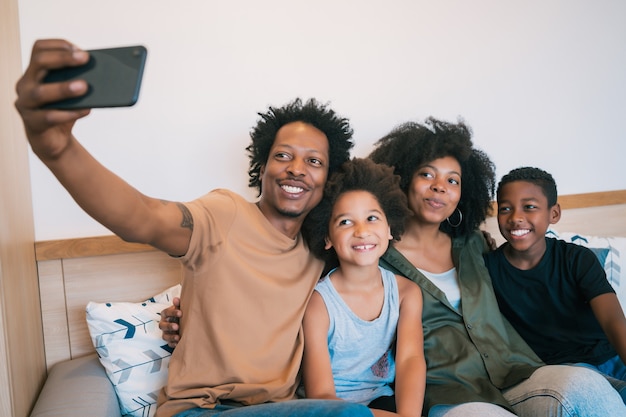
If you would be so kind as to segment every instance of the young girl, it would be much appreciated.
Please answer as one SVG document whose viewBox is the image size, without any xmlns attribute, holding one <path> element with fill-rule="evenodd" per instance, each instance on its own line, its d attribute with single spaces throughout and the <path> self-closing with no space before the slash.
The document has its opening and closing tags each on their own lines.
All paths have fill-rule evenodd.
<svg viewBox="0 0 626 417">
<path fill-rule="evenodd" d="M 338 399 L 369 405 L 375 416 L 420 416 L 423 402 L 426 368 L 423 350 L 423 337 L 421 324 L 422 296 L 418 286 L 406 279 L 378 266 L 379 259 L 386 251 L 391 240 L 395 240 L 402 232 L 405 218 L 408 214 L 406 197 L 399 187 L 399 177 L 392 175 L 392 169 L 367 159 L 353 159 L 328 181 L 322 203 L 310 214 L 303 231 L 313 252 L 327 260 L 328 264 L 339 262 L 317 285 L 307 307 L 303 322 L 305 345 L 302 370 L 306 398 Z"/>
</svg>

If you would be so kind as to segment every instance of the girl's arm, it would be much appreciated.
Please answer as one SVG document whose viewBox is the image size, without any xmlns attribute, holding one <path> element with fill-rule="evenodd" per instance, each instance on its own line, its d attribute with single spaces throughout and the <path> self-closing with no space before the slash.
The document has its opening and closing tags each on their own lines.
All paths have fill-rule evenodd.
<svg viewBox="0 0 626 417">
<path fill-rule="evenodd" d="M 604 331 L 608 339 L 621 358 L 622 362 L 626 363 L 626 319 L 622 308 L 615 293 L 605 293 L 594 298 L 590 301 L 590 305 L 600 325 Z"/>
<path fill-rule="evenodd" d="M 420 416 L 422 411 L 426 382 L 426 364 L 424 354 L 422 319 L 422 295 L 419 286 L 407 279 L 397 276 L 400 296 L 400 314 L 397 329 L 396 368 L 396 380 L 395 389 L 397 413 L 402 416 Z"/>
<path fill-rule="evenodd" d="M 303 320 L 304 344 L 304 350 L 302 367 L 305 392 L 306 398 L 325 399 L 337 399 L 335 387 L 332 372 L 327 340 L 328 340 L 329 318 L 326 306 L 320 294 L 316 291 L 314 291 L 307 306 Z"/>
</svg>

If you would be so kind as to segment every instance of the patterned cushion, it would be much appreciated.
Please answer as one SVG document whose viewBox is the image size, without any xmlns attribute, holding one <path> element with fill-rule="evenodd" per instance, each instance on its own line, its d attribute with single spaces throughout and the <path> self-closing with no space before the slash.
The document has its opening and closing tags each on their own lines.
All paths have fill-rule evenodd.
<svg viewBox="0 0 626 417">
<path fill-rule="evenodd" d="M 605 237 L 591 236 L 568 232 L 559 232 L 550 229 L 545 236 L 554 237 L 583 246 L 587 247 L 592 250 L 604 267 L 608 280 L 612 285 L 616 292 L 618 298 L 623 309 L 626 310 L 626 269 L 626 237 Z"/>
<path fill-rule="evenodd" d="M 141 303 L 116 302 L 104 303 L 89 302 L 86 308 L 87 322 L 92 341 L 107 374 L 115 388 L 124 415 L 150 417 L 155 413 L 157 396 L 167 380 L 167 370 L 172 350 L 161 337 L 161 332 L 158 326 L 161 311 L 172 304 L 172 299 L 180 295 L 181 286 L 177 285 Z"/>
</svg>

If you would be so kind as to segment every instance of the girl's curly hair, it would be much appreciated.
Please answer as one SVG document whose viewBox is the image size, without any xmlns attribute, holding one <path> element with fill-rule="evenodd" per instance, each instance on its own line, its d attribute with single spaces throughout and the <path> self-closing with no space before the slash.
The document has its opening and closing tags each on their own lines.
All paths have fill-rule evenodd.
<svg viewBox="0 0 626 417">
<path fill-rule="evenodd" d="M 430 117 L 423 123 L 409 122 L 398 126 L 387 135 L 376 142 L 375 148 L 369 156 L 375 162 L 385 164 L 394 168 L 394 173 L 401 177 L 400 187 L 407 194 L 415 172 L 422 166 L 436 159 L 450 156 L 456 159 L 461 167 L 461 197 L 457 207 L 462 213 L 462 223 L 457 227 L 453 227 L 446 221 L 441 223 L 440 230 L 453 237 L 467 235 L 478 229 L 492 209 L 491 203 L 494 193 L 495 181 L 495 165 L 484 152 L 473 147 L 471 129 L 460 119 L 456 124 L 443 121 Z M 456 223 L 456 217 L 451 223 Z"/>
<path fill-rule="evenodd" d="M 279 108 L 270 107 L 266 113 L 259 113 L 260 119 L 250 133 L 251 144 L 245 148 L 250 158 L 249 171 L 249 187 L 257 187 L 259 196 L 262 190 L 260 174 L 262 167 L 266 164 L 277 133 L 280 128 L 287 124 L 300 121 L 311 125 L 323 132 L 327 136 L 329 147 L 329 175 L 338 169 L 340 165 L 349 159 L 350 151 L 354 145 L 352 139 L 353 131 L 349 124 L 348 119 L 339 116 L 325 104 L 321 104 L 312 98 L 305 103 L 299 98 Z"/>
<path fill-rule="evenodd" d="M 312 253 L 330 265 L 336 264 L 337 256 L 333 247 L 329 250 L 325 250 L 325 239 L 328 235 L 328 229 L 334 204 L 341 195 L 350 191 L 365 191 L 371 193 L 378 201 L 384 213 L 391 230 L 394 241 L 399 240 L 404 230 L 405 221 L 410 213 L 408 207 L 405 193 L 399 188 L 400 176 L 394 175 L 391 167 L 381 164 L 377 164 L 366 158 L 354 158 L 340 166 L 340 170 L 334 173 L 327 182 L 322 200 L 309 214 L 305 220 L 302 229 L 302 233 L 307 242 Z"/>
</svg>

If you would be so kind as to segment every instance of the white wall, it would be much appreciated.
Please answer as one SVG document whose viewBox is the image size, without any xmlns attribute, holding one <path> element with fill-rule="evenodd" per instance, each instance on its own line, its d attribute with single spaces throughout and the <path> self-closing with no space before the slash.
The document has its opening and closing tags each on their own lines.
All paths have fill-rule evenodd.
<svg viewBox="0 0 626 417">
<path fill-rule="evenodd" d="M 295 1 L 291 0 L 188 0 L 177 2 L 161 0 L 113 0 L 98 2 L 79 0 L 19 0 L 24 66 L 36 38 L 64 37 L 87 49 L 142 43 L 150 50 L 139 103 L 131 109 L 96 110 L 76 126 L 75 135 L 107 166 L 148 195 L 175 200 L 190 200 L 215 187 L 228 187 L 253 198 L 247 187 L 247 159 L 244 150 L 258 111 L 283 104 L 296 97 L 316 97 L 351 119 L 355 132 L 357 157 L 367 155 L 373 142 L 400 122 L 433 116 L 454 121 L 460 115 L 473 127 L 475 143 L 489 154 L 496 163 L 498 177 L 520 165 L 537 165 L 554 173 L 561 194 L 626 189 L 626 176 L 622 165 L 626 147 L 626 2 L 619 0 L 532 0 L 513 2 L 494 0 L 398 0 L 394 1 L 350 0 Z M 110 234 L 83 213 L 40 162 L 30 155 L 36 234 L 37 240 Z"/>
</svg>

